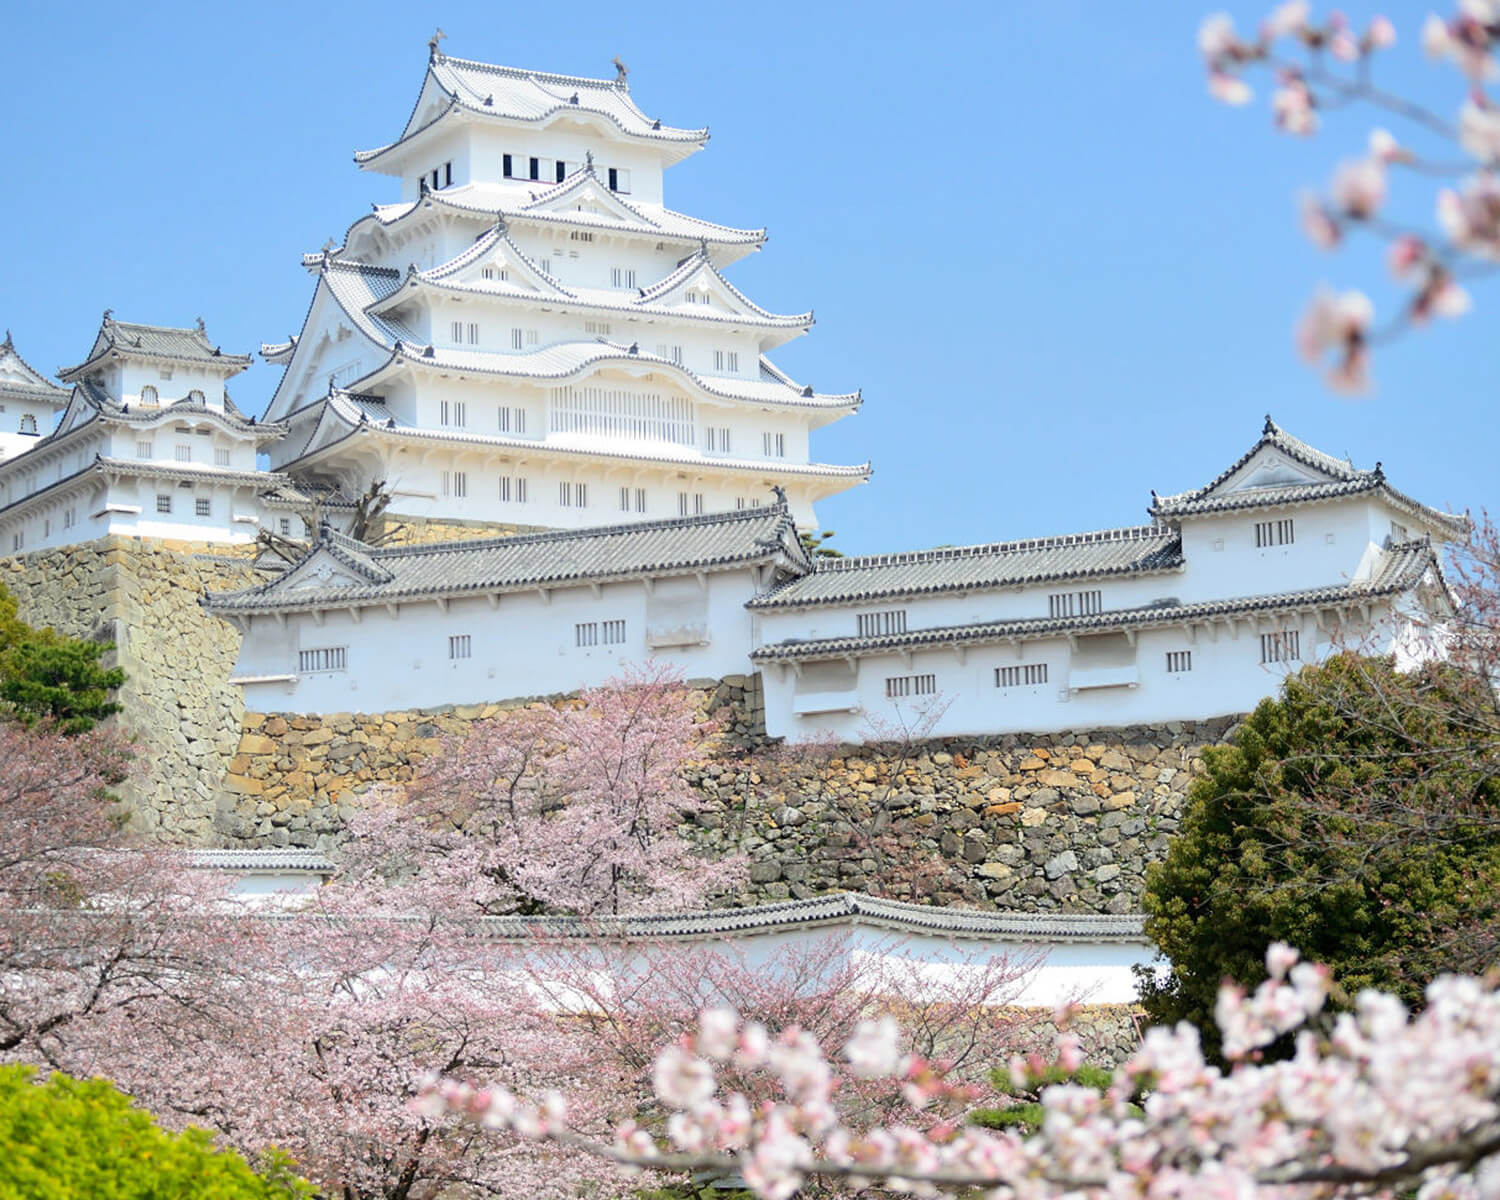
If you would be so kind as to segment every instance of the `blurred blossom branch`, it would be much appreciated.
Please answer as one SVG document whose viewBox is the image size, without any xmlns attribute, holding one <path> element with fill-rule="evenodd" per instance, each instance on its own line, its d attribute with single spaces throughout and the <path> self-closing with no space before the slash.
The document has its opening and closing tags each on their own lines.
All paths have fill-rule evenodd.
<svg viewBox="0 0 1500 1200">
<path fill-rule="evenodd" d="M 1320 289 L 1297 324 L 1295 341 L 1302 358 L 1324 369 L 1327 382 L 1337 390 L 1356 394 L 1368 390 L 1370 348 L 1434 317 L 1455 318 L 1467 312 L 1472 300 L 1458 281 L 1484 275 L 1500 258 L 1500 112 L 1485 86 L 1500 73 L 1493 50 L 1500 39 L 1500 0 L 1461 0 L 1451 19 L 1429 15 L 1421 29 L 1421 43 L 1429 58 L 1451 62 L 1463 79 L 1467 93 L 1453 119 L 1373 83 L 1376 57 L 1396 44 L 1397 30 L 1388 18 L 1376 15 L 1361 32 L 1339 11 L 1316 23 L 1306 0 L 1277 4 L 1253 39 L 1240 36 L 1228 14 L 1213 14 L 1201 24 L 1197 41 L 1214 98 L 1240 106 L 1254 97 L 1246 75 L 1264 69 L 1276 81 L 1269 105 L 1278 130 L 1304 138 L 1318 132 L 1322 113 L 1363 102 L 1415 126 L 1427 136 L 1455 144 L 1455 161 L 1425 158 L 1382 127 L 1371 131 L 1364 153 L 1339 164 L 1324 192 L 1308 192 L 1300 200 L 1303 233 L 1320 249 L 1334 250 L 1354 231 L 1362 230 L 1388 242 L 1387 268 L 1408 294 L 1399 311 L 1377 328 L 1374 305 L 1362 291 Z M 1436 191 L 1431 230 L 1405 229 L 1380 215 L 1388 199 L 1388 175 L 1396 170 L 1452 181 Z"/>
</svg>

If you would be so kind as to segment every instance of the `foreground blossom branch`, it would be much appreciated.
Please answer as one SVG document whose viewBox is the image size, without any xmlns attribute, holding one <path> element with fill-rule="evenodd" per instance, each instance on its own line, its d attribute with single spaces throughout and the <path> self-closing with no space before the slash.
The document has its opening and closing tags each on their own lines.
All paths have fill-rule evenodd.
<svg viewBox="0 0 1500 1200">
<path fill-rule="evenodd" d="M 1405 304 L 1383 328 L 1374 328 L 1375 308 L 1364 292 L 1320 290 L 1297 326 L 1297 347 L 1307 361 L 1328 366 L 1326 380 L 1337 390 L 1356 392 L 1367 390 L 1369 348 L 1433 317 L 1455 318 L 1467 312 L 1472 301 L 1458 280 L 1491 272 L 1500 257 L 1500 107 L 1487 95 L 1484 84 L 1498 73 L 1493 51 L 1500 38 L 1500 0 L 1461 0 L 1452 20 L 1428 16 L 1420 39 L 1429 57 L 1453 62 L 1465 79 L 1468 93 L 1454 121 L 1428 107 L 1373 85 L 1375 57 L 1395 44 L 1398 33 L 1389 19 L 1376 15 L 1361 33 L 1337 10 L 1317 24 L 1306 0 L 1292 0 L 1275 6 L 1253 39 L 1240 36 L 1226 13 L 1209 16 L 1200 27 L 1198 42 L 1213 97 L 1238 106 L 1253 98 L 1244 76 L 1252 69 L 1267 69 L 1277 81 L 1270 106 L 1277 129 L 1294 136 L 1311 136 L 1320 128 L 1322 113 L 1354 103 L 1370 104 L 1417 127 L 1423 137 L 1456 146 L 1455 161 L 1425 157 L 1383 129 L 1372 130 L 1365 153 L 1339 164 L 1324 195 L 1305 193 L 1301 203 L 1302 228 L 1312 242 L 1328 251 L 1357 229 L 1390 242 L 1387 264 L 1394 279 L 1408 291 Z M 1435 230 L 1408 228 L 1383 216 L 1392 168 L 1430 176 L 1452 176 L 1458 186 L 1441 188 L 1434 199 Z"/>
<path fill-rule="evenodd" d="M 573 1130 L 564 1098 L 553 1092 L 534 1105 L 507 1091 L 434 1079 L 414 1102 L 420 1110 L 586 1151 L 617 1164 L 662 1170 L 737 1172 L 763 1200 L 789 1200 L 809 1177 L 854 1181 L 932 1196 L 985 1187 L 1005 1196 L 1354 1196 L 1412 1189 L 1424 1200 L 1500 1195 L 1500 999 L 1493 980 L 1446 976 L 1428 986 L 1426 1008 L 1414 1019 L 1391 995 L 1361 992 L 1353 1013 L 1323 1016 L 1329 975 L 1278 943 L 1267 950 L 1268 979 L 1251 994 L 1226 984 L 1215 1012 L 1233 1068 L 1227 1074 L 1206 1064 L 1193 1028 L 1153 1029 L 1105 1090 L 1064 1083 L 1042 1089 L 1043 1122 L 1032 1136 L 963 1125 L 970 1089 L 950 1081 L 942 1065 L 905 1052 L 894 1020 L 862 1021 L 843 1048 L 841 1069 L 898 1091 L 931 1122 L 849 1127 L 833 1106 L 835 1068 L 814 1039 L 793 1027 L 777 1036 L 724 1010 L 705 1011 L 697 1028 L 659 1051 L 652 1072 L 653 1091 L 668 1115 L 659 1127 L 626 1121 L 610 1145 Z M 775 1081 L 780 1097 L 755 1104 L 720 1082 L 726 1072 L 757 1072 Z M 1048 1065 L 1034 1056 L 1010 1064 L 1017 1084 L 1037 1080 Z M 1065 1032 L 1058 1041 L 1058 1065 L 1078 1063 L 1077 1039 Z M 1288 1039 L 1293 1051 L 1285 1061 L 1262 1062 L 1266 1049 Z M 1142 1109 L 1129 1100 L 1143 1091 Z"/>
</svg>

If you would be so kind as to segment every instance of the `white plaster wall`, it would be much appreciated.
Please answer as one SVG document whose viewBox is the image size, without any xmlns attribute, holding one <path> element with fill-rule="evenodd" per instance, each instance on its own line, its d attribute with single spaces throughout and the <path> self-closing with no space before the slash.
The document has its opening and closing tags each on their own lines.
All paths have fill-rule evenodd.
<svg viewBox="0 0 1500 1200">
<path fill-rule="evenodd" d="M 251 711 L 374 712 L 564 693 L 603 683 L 628 665 L 652 658 L 675 665 L 688 678 L 713 678 L 749 672 L 750 616 L 743 606 L 755 587 L 749 570 L 708 573 L 708 645 L 651 649 L 646 645 L 647 593 L 642 582 L 604 584 L 597 599 L 589 587 L 562 588 L 545 599 L 537 592 L 504 594 L 494 608 L 484 595 L 451 600 L 445 611 L 433 600 L 404 601 L 393 612 L 384 607 L 363 609 L 357 623 L 347 611 L 328 611 L 320 623 L 309 613 L 289 613 L 284 628 L 270 615 L 251 619 L 234 673 L 238 680 L 297 674 L 299 649 L 347 646 L 347 670 L 303 675 L 292 680 L 244 684 L 246 705 Z M 575 643 L 575 623 L 624 619 L 627 639 L 621 645 L 603 645 L 580 649 Z M 449 658 L 449 637 L 468 634 L 473 656 L 455 661 Z"/>
<path fill-rule="evenodd" d="M 768 734 L 796 741 L 830 735 L 842 741 L 858 742 L 877 737 L 877 728 L 919 731 L 925 736 L 975 735 L 1025 731 L 1040 733 L 1214 717 L 1246 711 L 1277 691 L 1288 671 L 1327 656 L 1334 643 L 1310 616 L 1199 627 L 1194 637 L 1181 628 L 1143 631 L 1136 640 L 1134 685 L 1072 688 L 1074 653 L 1066 637 L 1007 645 L 970 647 L 962 662 L 950 647 L 913 652 L 909 663 L 897 654 L 859 658 L 856 688 L 847 695 L 854 710 L 797 715 L 797 676 L 792 667 L 769 664 L 762 668 Z M 1262 664 L 1260 633 L 1289 629 L 1298 631 L 1301 659 L 1286 664 Z M 936 676 L 937 695 L 887 700 L 885 682 L 888 677 L 931 673 Z M 997 667 L 1046 663 L 1047 683 L 1029 687 L 1001 688 L 996 683 Z M 1166 656 L 1168 652 L 1191 652 L 1191 671 L 1170 674 Z M 1390 631 L 1379 624 L 1365 644 L 1370 651 L 1388 648 Z"/>
</svg>

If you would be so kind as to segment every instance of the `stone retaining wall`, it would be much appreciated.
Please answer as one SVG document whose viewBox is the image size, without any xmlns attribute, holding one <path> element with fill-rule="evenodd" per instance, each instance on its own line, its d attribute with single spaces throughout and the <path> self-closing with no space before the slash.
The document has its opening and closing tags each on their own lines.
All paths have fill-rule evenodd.
<svg viewBox="0 0 1500 1200">
<path fill-rule="evenodd" d="M 416 545 L 440 542 L 482 539 L 545 531 L 547 527 L 519 524 L 453 520 L 438 520 L 421 517 L 383 514 L 372 523 L 371 542 L 387 545 Z"/>
<path fill-rule="evenodd" d="M 226 767 L 240 737 L 243 703 L 239 688 L 227 684 L 241 640 L 233 628 L 203 612 L 198 601 L 204 590 L 246 587 L 264 578 L 250 564 L 247 549 L 111 536 L 94 542 L 34 552 L 0 560 L 0 580 L 17 599 L 20 618 L 36 627 L 51 627 L 66 635 L 116 643 L 116 650 L 104 661 L 124 668 L 128 678 L 117 697 L 125 709 L 112 721 L 137 741 L 139 773 L 122 791 L 141 827 L 173 841 L 204 843 L 214 840 L 213 816 Z"/>
</svg>

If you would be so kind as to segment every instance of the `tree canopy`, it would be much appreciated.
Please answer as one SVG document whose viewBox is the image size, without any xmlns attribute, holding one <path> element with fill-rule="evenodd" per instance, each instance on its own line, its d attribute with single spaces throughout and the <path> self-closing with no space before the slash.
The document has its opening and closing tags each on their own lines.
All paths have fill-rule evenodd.
<svg viewBox="0 0 1500 1200">
<path fill-rule="evenodd" d="M 109 694 L 126 680 L 122 669 L 101 667 L 100 660 L 114 645 L 63 636 L 52 629 L 35 629 L 19 619 L 17 601 L 0 585 L 0 706 L 26 725 L 53 721 L 61 732 L 72 734 L 85 731 L 122 707 Z"/>
<path fill-rule="evenodd" d="M 1493 692 L 1481 677 L 1444 665 L 1403 674 L 1390 659 L 1342 654 L 1287 679 L 1279 697 L 1263 701 L 1234 735 L 1233 744 L 1205 750 L 1206 774 L 1190 787 L 1181 832 L 1147 875 L 1146 931 L 1171 963 L 1169 975 L 1144 978 L 1143 1004 L 1156 1023 L 1187 1019 L 1211 1035 L 1216 993 L 1223 978 L 1254 978 L 1269 940 L 1289 941 L 1332 969 L 1337 1001 L 1367 986 L 1393 991 L 1408 1003 L 1420 1003 L 1424 983 L 1444 969 L 1482 969 L 1492 959 L 1500 890 L 1500 732 Z"/>
<path fill-rule="evenodd" d="M 210 1133 L 193 1127 L 175 1135 L 161 1130 L 147 1114 L 105 1079 L 79 1080 L 57 1073 L 39 1085 L 30 1066 L 0 1066 L 0 1194 L 19 1200 L 286 1200 L 313 1195 L 311 1189 L 294 1175 L 284 1157 L 271 1155 L 260 1175 L 236 1152 L 217 1150 Z"/>
</svg>

